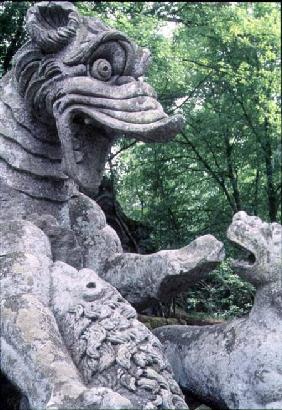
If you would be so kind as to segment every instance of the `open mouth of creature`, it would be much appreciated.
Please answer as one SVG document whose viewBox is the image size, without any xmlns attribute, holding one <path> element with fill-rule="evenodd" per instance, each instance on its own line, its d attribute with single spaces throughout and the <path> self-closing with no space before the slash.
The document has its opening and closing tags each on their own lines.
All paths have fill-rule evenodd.
<svg viewBox="0 0 282 410">
<path fill-rule="evenodd" d="M 171 139 L 182 129 L 182 117 L 178 115 L 169 117 L 165 114 L 161 105 L 156 99 L 155 91 L 147 84 L 140 79 L 133 79 L 129 82 L 122 85 L 115 85 L 108 83 L 102 83 L 96 79 L 85 77 L 69 78 L 64 82 L 64 86 L 56 96 L 56 101 L 52 103 L 52 109 L 55 119 L 62 150 L 64 171 L 70 176 L 82 187 L 88 191 L 95 191 L 99 184 L 109 150 L 116 137 L 122 136 L 146 142 L 161 142 Z"/>
<path fill-rule="evenodd" d="M 239 257 L 236 259 L 231 259 L 231 265 L 233 269 L 239 273 L 246 270 L 250 269 L 254 267 L 257 261 L 255 250 L 251 244 L 243 241 L 243 239 L 236 234 L 237 230 L 234 227 L 234 225 L 231 225 L 228 231 L 227 236 L 233 246 L 234 252 Z"/>
<path fill-rule="evenodd" d="M 235 247 L 240 256 L 240 259 L 232 260 L 232 266 L 235 268 L 243 267 L 244 268 L 250 268 L 254 266 L 256 261 L 256 255 L 238 243 L 232 242 L 234 249 Z"/>
</svg>

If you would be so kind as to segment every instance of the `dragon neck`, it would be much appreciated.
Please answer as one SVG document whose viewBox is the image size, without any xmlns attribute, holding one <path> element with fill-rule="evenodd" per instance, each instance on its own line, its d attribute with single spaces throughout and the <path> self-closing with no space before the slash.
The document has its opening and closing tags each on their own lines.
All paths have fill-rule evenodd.
<svg viewBox="0 0 282 410">
<path fill-rule="evenodd" d="M 56 129 L 48 128 L 32 118 L 17 91 L 12 73 L 8 73 L 0 82 L 0 199 L 1 205 L 0 218 L 15 217 L 24 217 L 31 213 L 50 213 L 60 220 L 65 220 L 67 201 L 77 190 L 73 181 L 62 172 L 60 144 L 56 134 Z"/>
<path fill-rule="evenodd" d="M 258 288 L 255 297 L 254 304 L 251 311 L 250 315 L 253 319 L 261 321 L 269 321 L 271 317 L 278 317 L 281 321 L 282 311 L 282 278 L 279 282 L 274 282 L 268 283 Z"/>
</svg>

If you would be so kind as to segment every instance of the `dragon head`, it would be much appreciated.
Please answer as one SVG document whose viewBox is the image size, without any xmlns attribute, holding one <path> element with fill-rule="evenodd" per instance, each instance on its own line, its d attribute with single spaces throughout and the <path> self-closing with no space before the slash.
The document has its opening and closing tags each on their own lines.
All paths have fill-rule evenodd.
<svg viewBox="0 0 282 410">
<path fill-rule="evenodd" d="M 157 100 L 155 92 L 142 78 L 149 64 L 150 56 L 148 51 L 137 46 L 121 32 L 109 28 L 97 19 L 80 16 L 72 3 L 47 1 L 36 4 L 27 11 L 26 26 L 31 39 L 17 52 L 14 61 L 14 70 L 19 92 L 25 101 L 35 119 L 41 123 L 55 128 L 61 144 L 63 171 L 87 191 L 96 191 L 99 186 L 107 155 L 112 144 L 117 136 L 133 137 L 143 142 L 162 142 L 173 138 L 182 127 L 182 118 L 178 116 L 167 117 Z"/>
<path fill-rule="evenodd" d="M 234 215 L 232 223 L 229 228 L 227 234 L 228 238 L 239 247 L 248 252 L 248 260 L 237 260 L 233 261 L 233 268 L 241 277 L 247 280 L 256 287 L 269 283 L 273 283 L 282 284 L 282 226 L 277 223 L 268 223 L 264 222 L 259 218 L 255 216 L 249 216 L 243 210 Z"/>
</svg>

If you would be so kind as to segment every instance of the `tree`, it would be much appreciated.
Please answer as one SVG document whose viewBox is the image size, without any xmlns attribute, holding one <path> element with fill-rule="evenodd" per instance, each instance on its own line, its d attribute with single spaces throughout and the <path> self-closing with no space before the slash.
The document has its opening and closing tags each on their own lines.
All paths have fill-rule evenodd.
<svg viewBox="0 0 282 410">
<path fill-rule="evenodd" d="M 150 74 L 150 80 L 158 90 L 162 100 L 170 111 L 180 112 L 185 116 L 186 128 L 174 142 L 163 147 L 134 146 L 129 153 L 125 152 L 122 157 L 141 156 L 144 169 L 144 185 L 141 190 L 142 178 L 139 174 L 139 192 L 150 189 L 153 197 L 156 185 L 148 183 L 148 160 L 151 150 L 155 151 L 156 165 L 151 157 L 151 171 L 158 183 L 171 188 L 162 203 L 163 212 L 158 212 L 159 217 L 165 220 L 165 226 L 172 230 L 176 220 L 180 220 L 178 226 L 188 221 L 191 229 L 191 218 L 195 223 L 192 236 L 208 230 L 222 235 L 233 214 L 242 209 L 272 221 L 278 220 L 279 202 L 281 190 L 280 157 L 280 42 L 279 7 L 278 3 L 161 3 L 155 2 L 149 12 L 163 21 L 178 23 L 173 39 L 159 40 L 160 47 L 156 49 L 156 58 Z M 132 208 L 129 197 L 122 192 L 127 183 L 123 181 L 120 190 L 128 210 Z M 165 215 L 168 204 L 172 197 L 174 218 Z M 148 205 L 147 220 L 155 216 L 156 202 L 152 206 Z M 131 182 L 127 185 L 132 187 L 132 177 L 129 166 L 127 176 Z M 188 237 L 177 230 L 184 242 Z M 175 244 L 179 242 L 179 235 L 175 235 Z M 188 207 L 193 196 L 193 206 Z M 132 172 L 136 172 L 134 163 Z M 182 195 L 182 200 L 175 198 Z"/>
<path fill-rule="evenodd" d="M 12 58 L 15 53 L 26 40 L 26 34 L 24 28 L 24 20 L 28 7 L 35 2 L 29 2 L 21 1 L 23 2 L 4 1 L 0 6 L 0 28 L 1 26 L 0 34 L 0 76 L 4 75 L 11 67 Z"/>
</svg>

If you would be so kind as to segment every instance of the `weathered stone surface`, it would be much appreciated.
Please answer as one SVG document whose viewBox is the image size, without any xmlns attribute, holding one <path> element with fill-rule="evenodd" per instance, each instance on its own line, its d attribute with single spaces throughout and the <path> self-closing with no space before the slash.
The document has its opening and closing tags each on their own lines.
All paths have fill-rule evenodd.
<svg viewBox="0 0 282 410">
<path fill-rule="evenodd" d="M 85 383 L 92 387 L 108 387 L 130 399 L 134 409 L 155 408 L 170 408 L 181 409 L 186 408 L 180 389 L 174 381 L 168 363 L 163 354 L 160 343 L 149 331 L 145 326 L 136 320 L 136 311 L 121 296 L 115 289 L 91 270 L 85 269 L 79 271 L 61 262 L 56 262 L 52 268 L 53 286 L 54 291 L 52 305 L 61 332 L 74 361 L 81 373 Z"/>
<path fill-rule="evenodd" d="M 50 278 L 49 271 L 51 264 L 51 252 L 50 243 L 44 233 L 30 222 L 19 220 L 19 221 L 0 222 L 0 273 L 1 287 L 0 298 L 7 298 L 25 293 L 33 293 L 38 296 L 44 305 L 48 305 L 49 301 L 48 293 L 47 289 L 50 289 Z"/>
<path fill-rule="evenodd" d="M 82 251 L 79 245 L 76 237 L 74 232 L 70 229 L 59 225 L 57 220 L 53 216 L 44 214 L 40 215 L 36 214 L 30 214 L 27 219 L 32 222 L 46 234 L 50 242 L 53 260 L 55 261 L 57 260 L 65 262 L 79 269 L 82 267 Z"/>
<path fill-rule="evenodd" d="M 88 267 L 94 270 L 99 274 L 101 274 L 108 259 L 117 253 L 123 252 L 120 241 L 115 231 L 110 226 L 106 224 L 106 217 L 98 204 L 85 195 L 80 194 L 69 201 L 69 210 L 71 226 L 76 236 L 83 253 L 83 266 Z"/>
<path fill-rule="evenodd" d="M 141 314 L 138 314 L 138 320 L 144 324 L 151 330 L 158 328 L 162 326 L 173 325 L 183 325 L 202 326 L 220 324 L 225 322 L 222 320 L 211 318 L 205 318 L 199 319 L 197 316 L 195 317 L 182 311 L 180 315 L 176 310 L 176 314 L 171 317 L 153 316 Z"/>
<path fill-rule="evenodd" d="M 198 238 L 187 246 L 177 250 L 165 250 L 149 255 L 142 255 L 130 253 L 116 254 L 109 258 L 101 274 L 102 277 L 116 287 L 129 302 L 137 306 L 141 306 L 145 307 L 154 301 L 159 300 L 161 301 L 187 290 L 191 285 L 207 276 L 211 270 L 215 268 L 224 257 L 224 253 L 223 244 L 211 235 L 207 235 Z"/>
<path fill-rule="evenodd" d="M 56 262 L 52 265 L 50 246 L 47 236 L 37 227 L 27 221 L 19 220 L 0 224 L 1 267 L 1 368 L 17 385 L 28 398 L 31 409 L 67 409 L 90 408 L 138 408 L 186 408 L 180 389 L 172 378 L 172 373 L 156 338 L 136 318 L 136 312 L 120 295 L 114 288 L 105 282 L 93 270 L 85 269 L 79 271 L 63 262 Z M 77 365 L 83 380 L 73 362 Z M 52 305 L 53 315 L 49 307 Z"/>
<path fill-rule="evenodd" d="M 154 333 L 162 342 L 179 384 L 205 401 L 221 408 L 244 409 L 282 409 L 282 256 L 282 226 L 276 223 L 269 224 L 261 221 L 258 217 L 252 217 L 243 212 L 239 212 L 234 217 L 228 232 L 229 239 L 253 254 L 249 261 L 234 261 L 233 266 L 236 272 L 243 278 L 251 282 L 257 288 L 254 305 L 248 317 L 234 320 L 225 324 L 201 327 L 181 326 L 169 326 L 156 329 Z"/>
</svg>

